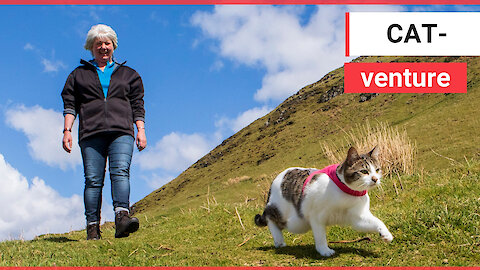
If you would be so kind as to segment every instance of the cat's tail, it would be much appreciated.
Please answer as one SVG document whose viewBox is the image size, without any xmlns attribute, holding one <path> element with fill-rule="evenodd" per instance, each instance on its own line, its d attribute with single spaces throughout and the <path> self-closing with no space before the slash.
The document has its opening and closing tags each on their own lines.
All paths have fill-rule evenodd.
<svg viewBox="0 0 480 270">
<path fill-rule="evenodd" d="M 269 199 L 270 201 L 271 191 L 271 187 L 270 187 L 267 198 L 267 205 L 262 215 L 258 214 L 255 216 L 254 220 L 256 225 L 260 227 L 264 227 L 268 225 L 267 222 L 266 216 L 267 216 L 266 212 L 269 207 L 268 208 Z"/>
<path fill-rule="evenodd" d="M 267 225 L 267 221 L 265 215 L 266 214 L 259 215 L 261 214 L 257 214 L 254 219 L 256 225 L 260 227 L 268 226 Z"/>
</svg>

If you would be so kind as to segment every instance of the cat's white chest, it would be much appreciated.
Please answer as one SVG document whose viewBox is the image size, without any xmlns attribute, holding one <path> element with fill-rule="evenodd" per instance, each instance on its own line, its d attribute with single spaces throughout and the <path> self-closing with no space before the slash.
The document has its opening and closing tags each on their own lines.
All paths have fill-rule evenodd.
<svg viewBox="0 0 480 270">
<path fill-rule="evenodd" d="M 325 175 L 310 187 L 306 194 L 303 211 L 307 219 L 313 219 L 328 226 L 331 225 L 348 225 L 355 221 L 358 217 L 362 215 L 364 211 L 368 211 L 369 205 L 369 201 L 368 194 L 360 197 L 349 195 L 338 189 L 334 183 Z"/>
</svg>

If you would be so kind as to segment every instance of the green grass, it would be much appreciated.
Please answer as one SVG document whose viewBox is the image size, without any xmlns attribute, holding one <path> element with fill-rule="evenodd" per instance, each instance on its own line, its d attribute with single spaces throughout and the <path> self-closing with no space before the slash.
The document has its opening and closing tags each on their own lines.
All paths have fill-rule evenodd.
<svg viewBox="0 0 480 270">
<path fill-rule="evenodd" d="M 43 235 L 32 241 L 9 241 L 0 244 L 1 255 L 0 266 L 214 266 L 423 266 L 468 266 L 480 264 L 480 186 L 478 182 L 480 175 L 480 162 L 470 160 L 444 171 L 430 174 L 418 174 L 409 177 L 384 179 L 384 191 L 376 190 L 370 193 L 373 213 L 383 220 L 396 239 L 390 244 L 384 243 L 376 234 L 364 234 L 345 227 L 331 227 L 328 234 L 329 241 L 352 240 L 368 235 L 372 242 L 343 243 L 329 244 L 337 253 L 333 258 L 324 258 L 316 253 L 311 232 L 301 235 L 285 233 L 288 247 L 277 249 L 273 247 L 273 241 L 267 228 L 253 225 L 253 215 L 262 211 L 263 195 L 259 188 L 255 195 L 234 203 L 227 203 L 219 200 L 214 193 L 202 195 L 203 204 L 198 206 L 174 208 L 166 212 L 161 211 L 139 214 L 141 229 L 127 238 L 115 239 L 112 224 L 102 226 L 103 239 L 98 241 L 85 241 L 85 231 L 59 235 Z M 243 192 L 247 185 L 242 182 L 233 185 L 238 192 Z M 267 179 L 250 179 L 257 184 L 263 184 Z"/>
<path fill-rule="evenodd" d="M 112 223 L 102 226 L 103 239 L 99 241 L 85 241 L 85 231 L 56 235 L 43 235 L 32 241 L 7 241 L 0 244 L 0 266 L 240 266 L 249 265 L 281 266 L 296 265 L 335 266 L 362 265 L 379 266 L 442 265 L 467 266 L 480 265 L 480 212 L 480 186 L 478 182 L 480 175 L 480 119 L 478 115 L 480 104 L 480 64 L 475 57 L 382 57 L 359 58 L 367 62 L 384 61 L 410 62 L 451 61 L 468 62 L 468 94 L 382 94 L 369 101 L 360 103 L 358 94 L 342 94 L 324 103 L 318 103 L 319 97 L 329 90 L 343 88 L 343 68 L 332 71 L 321 80 L 300 90 L 270 113 L 232 136 L 172 181 L 135 204 L 135 214 L 141 221 L 141 230 L 125 239 L 115 239 Z M 254 226 L 252 217 L 262 211 L 268 186 L 276 174 L 288 167 L 296 166 L 321 168 L 329 163 L 322 152 L 322 143 L 329 142 L 340 146 L 344 141 L 343 135 L 368 120 L 373 125 L 377 120 L 407 131 L 409 138 L 417 144 L 416 174 L 384 179 L 384 193 L 378 190 L 371 193 L 372 212 L 385 222 L 395 238 L 392 244 L 383 243 L 377 235 L 369 235 L 373 242 L 330 244 L 338 253 L 334 258 L 322 258 L 315 252 L 312 234 L 296 235 L 286 234 L 287 248 L 275 249 L 268 229 Z M 365 236 L 348 228 L 331 227 L 328 240 L 352 240 Z M 244 228 L 240 223 L 238 215 L 242 218 Z"/>
</svg>

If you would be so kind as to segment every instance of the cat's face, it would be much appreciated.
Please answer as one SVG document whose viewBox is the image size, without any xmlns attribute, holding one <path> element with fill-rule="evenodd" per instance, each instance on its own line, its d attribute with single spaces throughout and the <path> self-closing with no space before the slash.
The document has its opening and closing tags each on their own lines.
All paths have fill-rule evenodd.
<svg viewBox="0 0 480 270">
<path fill-rule="evenodd" d="M 344 179 L 346 183 L 351 189 L 359 191 L 365 190 L 369 190 L 376 187 L 376 186 L 380 185 L 381 181 L 382 172 L 378 160 L 378 147 L 375 147 L 373 150 L 366 154 L 359 155 L 355 148 L 351 147 L 348 152 L 347 157 L 344 163 L 343 168 L 344 169 L 343 173 Z"/>
</svg>

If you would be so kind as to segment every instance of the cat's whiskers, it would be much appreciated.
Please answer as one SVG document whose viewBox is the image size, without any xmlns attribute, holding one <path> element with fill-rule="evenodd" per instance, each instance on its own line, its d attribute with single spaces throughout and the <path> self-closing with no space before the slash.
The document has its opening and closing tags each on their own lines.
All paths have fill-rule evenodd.
<svg viewBox="0 0 480 270">
<path fill-rule="evenodd" d="M 363 187 L 367 188 L 369 185 L 366 183 L 364 182 L 360 184 L 359 187 L 359 188 L 363 188 Z"/>
<path fill-rule="evenodd" d="M 383 194 L 384 192 L 384 190 L 381 182 L 378 184 L 377 185 L 378 187 Z"/>
</svg>

